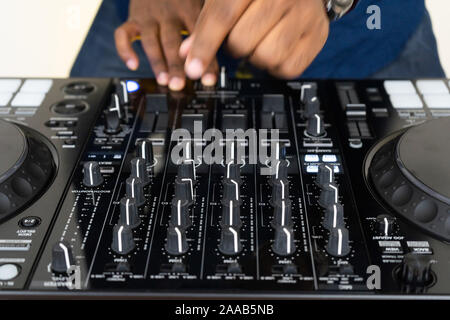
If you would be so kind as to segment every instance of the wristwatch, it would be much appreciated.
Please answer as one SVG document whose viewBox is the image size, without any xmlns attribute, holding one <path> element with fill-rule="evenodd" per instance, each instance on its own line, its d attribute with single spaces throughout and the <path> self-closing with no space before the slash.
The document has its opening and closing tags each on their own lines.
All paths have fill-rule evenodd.
<svg viewBox="0 0 450 320">
<path fill-rule="evenodd" d="M 331 21 L 335 21 L 341 18 L 357 5 L 358 0 L 324 0 L 328 16 L 330 20 Z"/>
</svg>

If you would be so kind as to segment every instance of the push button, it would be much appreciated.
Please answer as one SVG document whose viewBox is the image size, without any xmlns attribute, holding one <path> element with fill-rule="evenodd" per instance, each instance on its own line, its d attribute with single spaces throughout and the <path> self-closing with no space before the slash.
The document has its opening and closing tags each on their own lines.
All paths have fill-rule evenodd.
<svg viewBox="0 0 450 320">
<path fill-rule="evenodd" d="M 19 222 L 19 224 L 21 227 L 28 228 L 34 228 L 36 227 L 41 223 L 41 219 L 38 217 L 33 216 L 29 216 L 29 217 L 22 218 Z"/>
<path fill-rule="evenodd" d="M 13 264 L 4 264 L 0 266 L 0 280 L 4 281 L 11 280 L 15 278 L 19 275 L 20 271 L 19 267 L 17 265 Z"/>
<path fill-rule="evenodd" d="M 319 155 L 315 154 L 309 154 L 305 155 L 305 162 L 319 162 Z"/>
</svg>

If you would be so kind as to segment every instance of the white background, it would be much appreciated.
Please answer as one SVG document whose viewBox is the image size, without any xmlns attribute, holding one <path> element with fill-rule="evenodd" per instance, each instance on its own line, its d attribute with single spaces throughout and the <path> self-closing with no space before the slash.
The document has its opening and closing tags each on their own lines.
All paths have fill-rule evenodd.
<svg viewBox="0 0 450 320">
<path fill-rule="evenodd" d="M 0 0 L 0 77 L 67 77 L 73 62 L 96 13 L 100 4 L 101 0 Z M 448 16 L 450 9 L 450 0 L 426 0 L 429 9 L 431 14 L 435 32 L 437 36 L 441 59 L 448 77 L 450 77 L 450 20 Z"/>
</svg>

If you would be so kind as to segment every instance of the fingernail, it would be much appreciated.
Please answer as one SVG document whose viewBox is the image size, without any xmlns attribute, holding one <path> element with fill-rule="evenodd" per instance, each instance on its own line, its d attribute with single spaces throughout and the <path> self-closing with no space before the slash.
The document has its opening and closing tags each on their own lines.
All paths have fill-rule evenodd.
<svg viewBox="0 0 450 320">
<path fill-rule="evenodd" d="M 173 77 L 170 81 L 169 85 L 169 89 L 175 91 L 179 91 L 183 89 L 185 84 L 185 80 L 181 78 L 177 77 Z"/>
<path fill-rule="evenodd" d="M 127 61 L 126 64 L 128 68 L 134 71 L 135 70 L 138 68 L 137 62 L 135 60 L 131 59 Z"/>
<path fill-rule="evenodd" d="M 169 81 L 169 78 L 168 73 L 164 72 L 161 72 L 157 77 L 157 81 L 159 85 L 163 86 L 167 86 Z"/>
<path fill-rule="evenodd" d="M 215 85 L 217 80 L 216 75 L 212 74 L 207 74 L 203 76 L 201 81 L 204 86 L 213 86 Z"/>
<path fill-rule="evenodd" d="M 187 75 L 192 79 L 199 79 L 202 75 L 204 71 L 204 69 L 202 61 L 196 58 L 194 58 L 188 63 L 185 69 Z"/>
</svg>

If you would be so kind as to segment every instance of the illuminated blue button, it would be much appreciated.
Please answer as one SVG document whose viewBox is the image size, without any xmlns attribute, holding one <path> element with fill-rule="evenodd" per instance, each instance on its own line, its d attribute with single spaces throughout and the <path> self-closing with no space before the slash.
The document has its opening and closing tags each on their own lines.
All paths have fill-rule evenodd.
<svg viewBox="0 0 450 320">
<path fill-rule="evenodd" d="M 337 158 L 336 155 L 323 155 L 322 159 L 324 163 L 325 162 L 337 162 Z"/>
<path fill-rule="evenodd" d="M 305 155 L 305 162 L 319 162 L 319 156 L 316 154 L 309 154 Z"/>
<path fill-rule="evenodd" d="M 126 83 L 127 87 L 127 91 L 130 93 L 132 93 L 138 91 L 140 88 L 140 84 L 139 86 L 138 82 L 132 80 L 128 80 Z"/>
<path fill-rule="evenodd" d="M 307 173 L 318 173 L 318 166 L 316 165 L 311 165 L 307 166 L 307 170 L 306 168 Z"/>
</svg>

